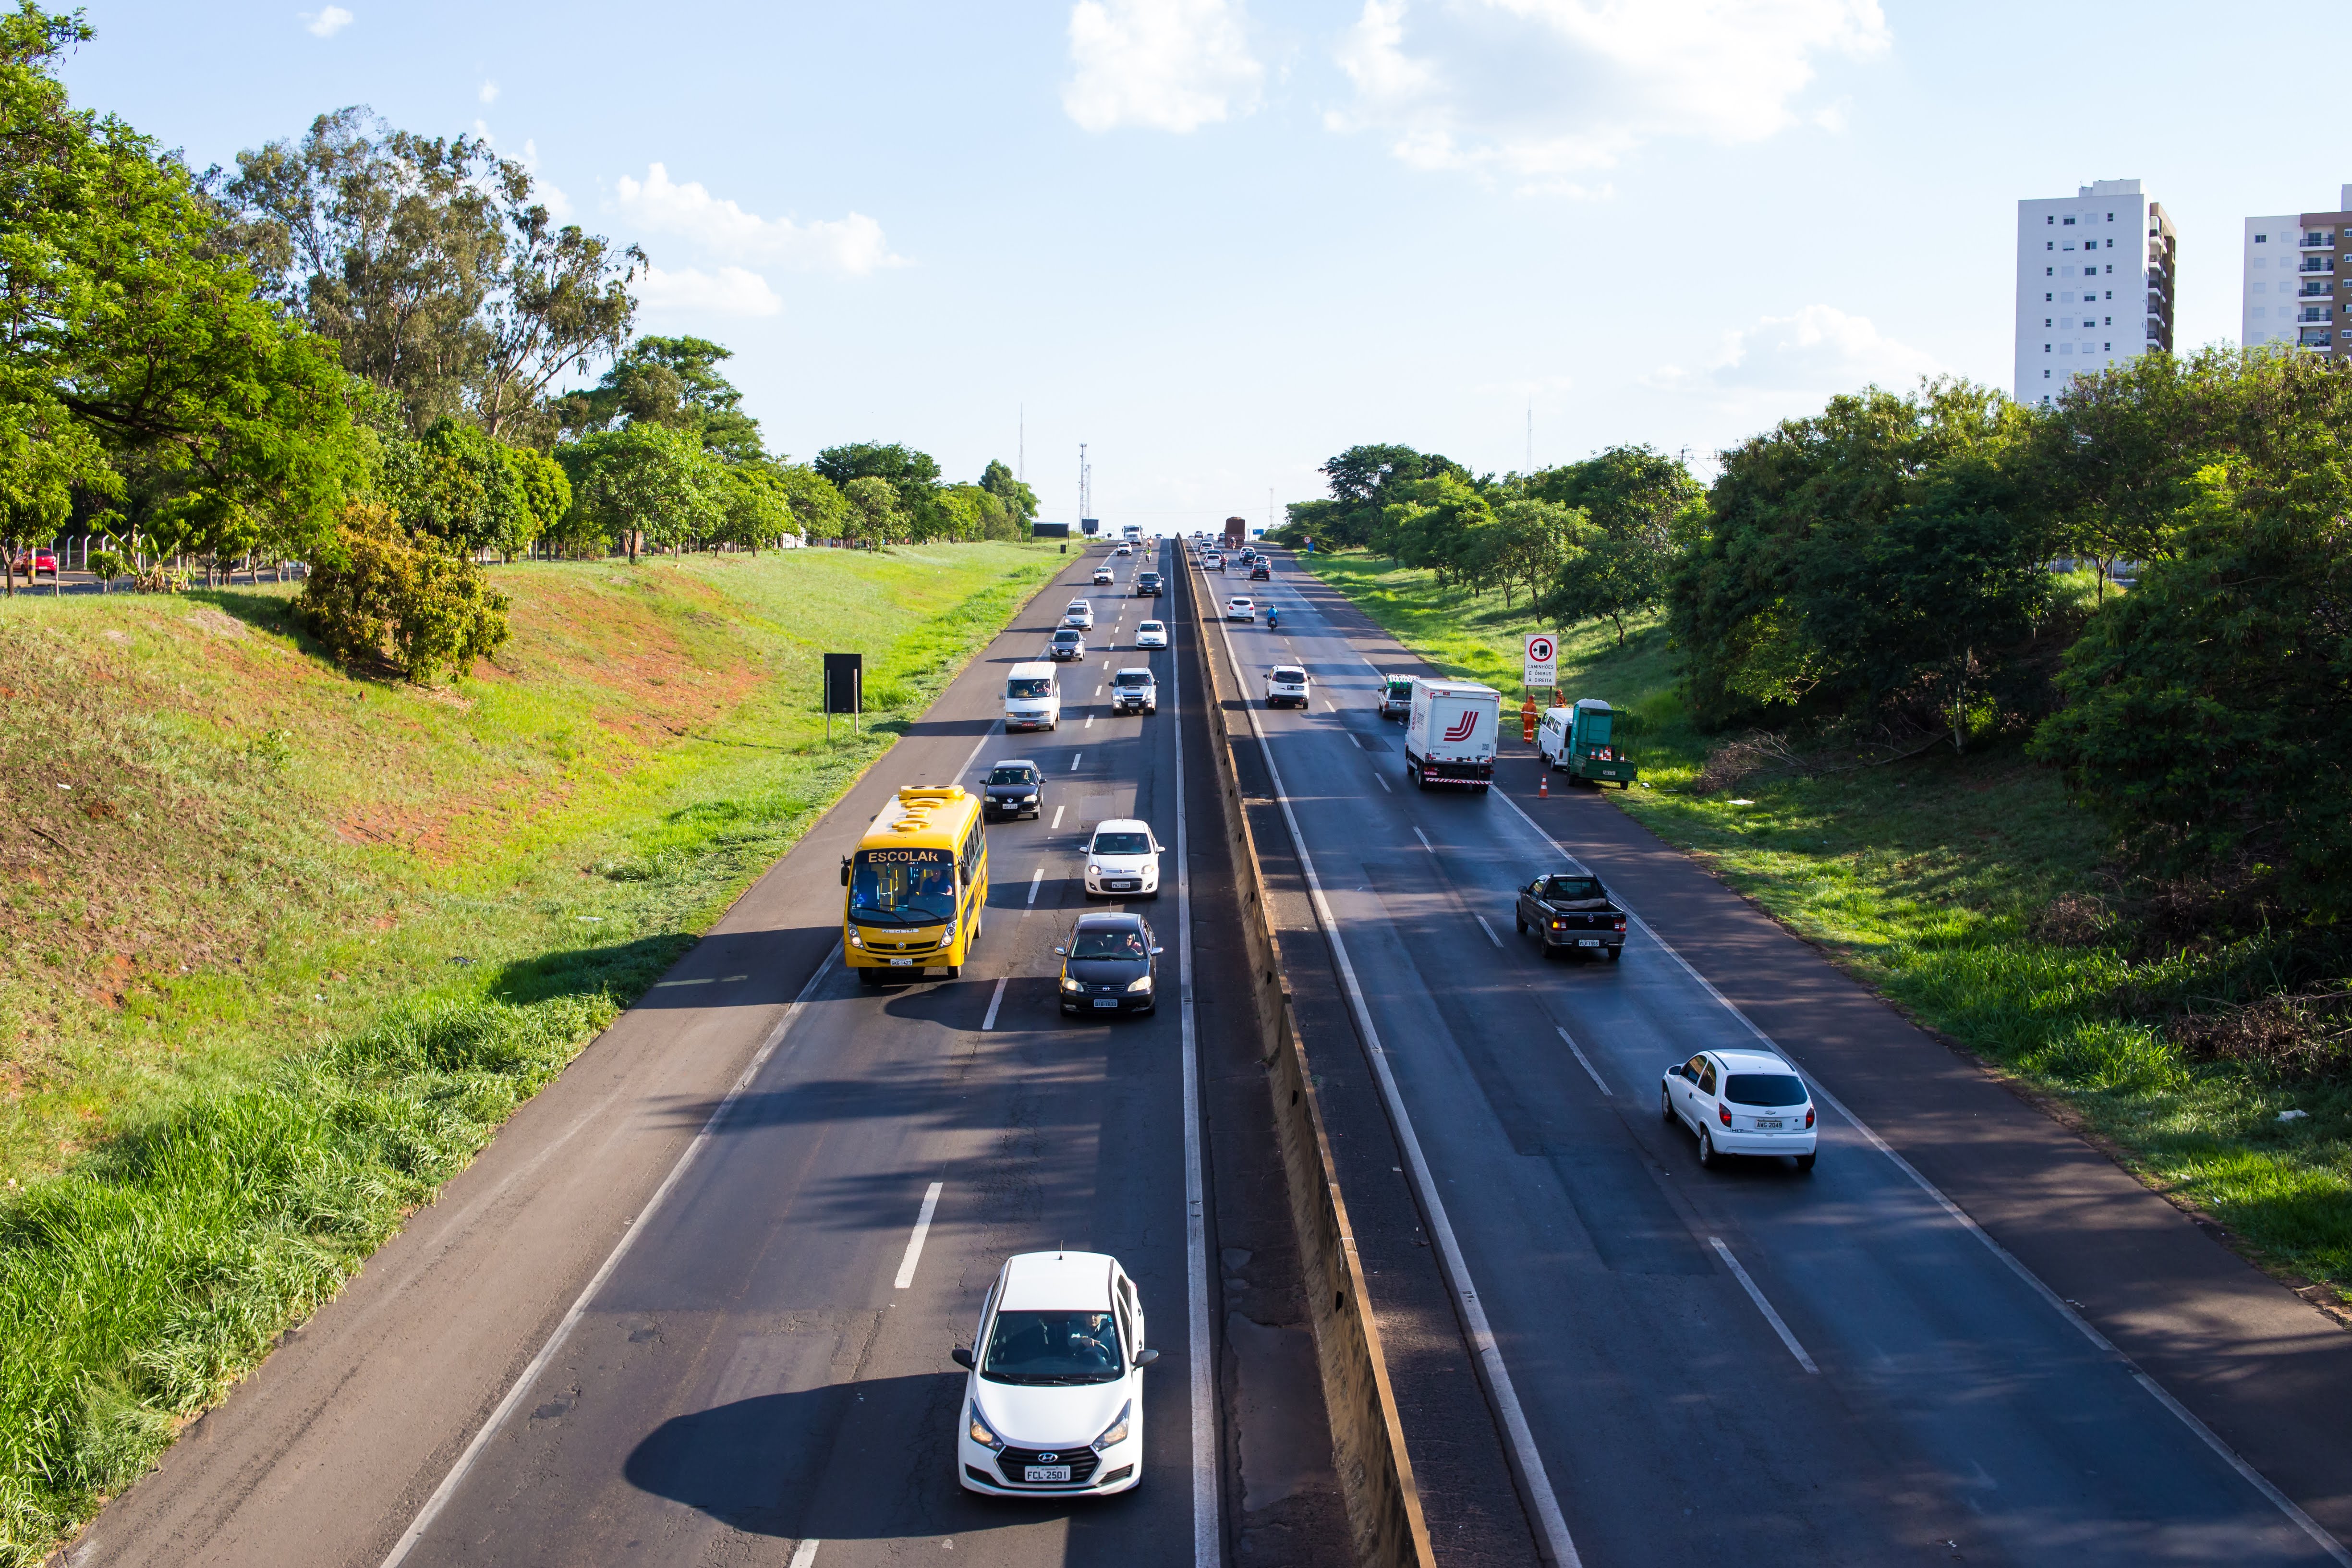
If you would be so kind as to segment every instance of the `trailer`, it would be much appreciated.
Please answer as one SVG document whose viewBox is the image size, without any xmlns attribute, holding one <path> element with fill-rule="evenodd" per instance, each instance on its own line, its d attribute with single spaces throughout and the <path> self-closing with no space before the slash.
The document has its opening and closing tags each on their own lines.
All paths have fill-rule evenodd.
<svg viewBox="0 0 2352 1568">
<path fill-rule="evenodd" d="M 1406 778 L 1418 788 L 1465 787 L 1485 795 L 1492 785 L 1502 695 L 1496 689 L 1474 682 L 1433 679 L 1413 676 L 1405 737 Z"/>
</svg>

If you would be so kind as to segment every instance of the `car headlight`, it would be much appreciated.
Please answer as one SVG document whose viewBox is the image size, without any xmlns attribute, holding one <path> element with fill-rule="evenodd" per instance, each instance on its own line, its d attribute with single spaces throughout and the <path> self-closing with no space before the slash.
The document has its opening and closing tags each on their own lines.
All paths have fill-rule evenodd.
<svg viewBox="0 0 2352 1568">
<path fill-rule="evenodd" d="M 1005 1447 L 1004 1441 L 996 1435 L 983 1418 L 975 1401 L 970 1407 L 968 1436 L 971 1440 L 993 1451 L 1001 1452 Z M 1124 1436 L 1125 1410 L 1121 1414 L 1121 1431 Z"/>
<path fill-rule="evenodd" d="M 1152 976 L 1146 974 L 1130 983 L 1125 989 L 1130 994 L 1141 994 L 1150 993 L 1153 987 Z"/>
<path fill-rule="evenodd" d="M 1113 1423 L 1089 1446 L 1097 1452 L 1126 1440 L 1129 1436 L 1132 1405 L 1130 1401 L 1122 1407 Z M 975 1427 L 979 1425 L 975 1415 Z"/>
<path fill-rule="evenodd" d="M 847 942 L 851 947 L 862 949 L 864 945 L 861 939 L 854 930 L 847 934 Z"/>
<path fill-rule="evenodd" d="M 1087 875 L 1098 877 L 1103 874 L 1103 868 L 1098 865 L 1090 863 L 1087 868 Z"/>
<path fill-rule="evenodd" d="M 1023 804 L 1035 804 L 1039 797 L 1036 794 L 1033 793 L 1021 797 Z"/>
<path fill-rule="evenodd" d="M 1061 982 L 1061 990 L 1069 993 L 1084 993 L 1085 987 L 1082 982 L 1065 974 Z"/>
</svg>

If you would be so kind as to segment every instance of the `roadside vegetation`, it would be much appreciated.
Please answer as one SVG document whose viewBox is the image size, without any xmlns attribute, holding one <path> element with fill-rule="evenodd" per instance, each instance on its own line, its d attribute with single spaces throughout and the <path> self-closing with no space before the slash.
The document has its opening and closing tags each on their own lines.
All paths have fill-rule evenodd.
<svg viewBox="0 0 2352 1568">
<path fill-rule="evenodd" d="M 1522 635 L 1558 631 L 1567 696 L 1598 696 L 1640 715 L 1644 789 L 1609 796 L 1933 1028 L 2021 1081 L 2160 1190 L 2209 1214 L 2266 1265 L 2352 1302 L 2352 956 L 2345 936 L 2342 679 L 2352 628 L 2341 624 L 2345 438 L 2352 430 L 2352 379 L 2319 363 L 2213 353 L 2179 363 L 2153 355 L 2032 411 L 1957 384 L 1844 398 L 1722 454 L 1720 477 L 1706 489 L 1658 454 L 1625 448 L 1542 474 L 1480 479 L 1409 447 L 1360 447 L 1332 460 L 1333 497 L 1292 507 L 1292 530 L 1318 541 L 1306 564 L 1437 666 L 1517 692 Z M 1595 595 L 1592 548 L 1642 558 L 1628 594 Z M 1546 491 L 1580 498 L 1549 518 L 1527 502 Z M 1507 590 L 1499 559 L 1522 558 Z"/>
<path fill-rule="evenodd" d="M 464 679 L 434 687 L 344 673 L 302 631 L 291 589 L 20 600 L 0 611 L 0 795 L 13 831 L 0 841 L 0 1563 L 31 1563 L 222 1393 L 486 1143 L 501 1121 L 650 984 L 905 728 L 950 677 L 1062 563 L 1043 545 L 982 543 L 492 568 L 512 637 Z M 824 738 L 818 655 L 863 650 L 871 712 L 863 735 Z"/>
</svg>

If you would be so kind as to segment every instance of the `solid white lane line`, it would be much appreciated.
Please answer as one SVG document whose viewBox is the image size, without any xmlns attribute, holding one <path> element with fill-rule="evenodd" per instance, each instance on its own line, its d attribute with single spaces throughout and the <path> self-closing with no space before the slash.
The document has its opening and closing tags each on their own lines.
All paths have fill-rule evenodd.
<svg viewBox="0 0 2352 1568">
<path fill-rule="evenodd" d="M 1383 775 L 1376 773 L 1374 775 L 1375 781 L 1385 792 L 1392 793 L 1392 789 Z"/>
<path fill-rule="evenodd" d="M 911 1287 L 924 1246 L 943 1187 L 941 1182 L 932 1182 L 929 1186 L 894 1283 L 896 1289 L 907 1289 Z"/>
<path fill-rule="evenodd" d="M 1284 816 L 1317 916 L 1328 942 L 1440 1257 L 1475 1356 L 1508 1442 L 1508 1452 L 1538 1533 L 1538 1544 L 1556 1568 L 1581 1568 L 1581 1562 L 1455 1235 L 1358 978 L 1342 933 L 1324 890 L 1255 707 L 1246 710 L 1265 759 L 1276 801 Z M 1239 663 L 1225 632 L 1228 657 L 1238 671 Z"/>
<path fill-rule="evenodd" d="M 1433 847 L 1422 830 L 1415 825 L 1412 829 L 1425 849 L 1434 854 Z"/>
<path fill-rule="evenodd" d="M 1216 1568 L 1221 1562 L 1219 1475 L 1208 1287 L 1208 1268 L 1196 1016 L 1193 984 L 1184 761 L 1181 709 L 1181 671 L 1171 668 L 1170 700 L 1174 739 L 1179 972 L 1185 1165 L 1188 1363 L 1192 1449 L 1193 1561 L 1196 1568 Z"/>
<path fill-rule="evenodd" d="M 815 1539 L 804 1539 L 800 1542 L 788 1564 L 788 1568 L 813 1568 L 821 1542 Z"/>
<path fill-rule="evenodd" d="M 635 1216 L 564 1316 L 467 1444 L 383 1562 L 383 1568 L 396 1568 L 405 1561 L 455 1493 L 490 1439 L 535 1384 L 586 1310 L 590 1301 L 611 1276 L 636 1238 L 727 1117 L 832 970 L 840 952 L 836 947 L 827 954 L 661 1183 Z"/>
<path fill-rule="evenodd" d="M 1603 1094 L 1613 1099 L 1613 1092 L 1597 1071 L 1592 1064 L 1566 1029 L 1556 1026 L 1557 1032 Z"/>
<path fill-rule="evenodd" d="M 2312 1540 L 2339 1568 L 2352 1568 L 2352 1553 L 2135 1363 L 1824 1087 L 1809 1078 L 1814 1097 L 1835 1112 L 2055 1312 L 2103 1352 L 2116 1358 L 2144 1390 Z M 1650 940 L 1738 1023 L 1776 1055 L 1787 1056 L 1769 1037 L 1638 915 L 1627 908 L 1628 922 Z M 1579 874 L 1591 874 L 1590 869 L 1540 826 L 1506 792 L 1495 792 L 1541 841 L 1550 844 Z"/>
<path fill-rule="evenodd" d="M 1055 813 L 1048 831 L 1057 831 L 1061 824 L 1065 809 L 1065 805 L 1057 805 Z"/>
<path fill-rule="evenodd" d="M 1083 752 L 1074 752 L 1069 771 L 1075 773 L 1078 768 Z"/>
<path fill-rule="evenodd" d="M 1726 1244 L 1719 1237 L 1708 1237 L 1709 1243 L 1734 1274 L 1739 1283 L 1792 1355 L 1808 1373 L 1818 1373 L 1820 1370 L 1797 1340 L 1783 1320 Z"/>
<path fill-rule="evenodd" d="M 997 983 L 981 1027 L 982 1032 L 992 1032 L 1010 977 L 1001 977 Z"/>
<path fill-rule="evenodd" d="M 1505 945 L 1483 915 L 1477 915 L 1474 913 L 1474 917 L 1495 946 L 1499 950 Z"/>
<path fill-rule="evenodd" d="M 1041 866 L 1034 871 L 1026 902 L 1028 906 L 1034 906 L 1045 869 Z"/>
</svg>

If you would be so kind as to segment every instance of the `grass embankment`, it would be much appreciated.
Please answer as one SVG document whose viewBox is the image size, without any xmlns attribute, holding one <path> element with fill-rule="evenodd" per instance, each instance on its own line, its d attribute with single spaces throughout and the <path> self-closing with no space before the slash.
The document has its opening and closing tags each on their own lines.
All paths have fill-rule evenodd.
<svg viewBox="0 0 2352 1568">
<path fill-rule="evenodd" d="M 351 679 L 305 653 L 282 591 L 20 601 L 0 609 L 0 1564 L 29 1563 L 129 1479 L 466 1163 L 509 1114 L 653 980 L 877 756 L 1063 560 L 1036 546 L 967 545 L 873 554 L 816 551 L 749 559 L 517 566 L 493 574 L 513 601 L 514 641 L 473 678 L 437 691 Z M 822 651 L 864 651 L 872 715 L 864 736 L 824 742 L 817 701 Z"/>
<path fill-rule="evenodd" d="M 1607 796 L 1927 1025 L 2066 1109 L 2147 1182 L 2209 1214 L 2263 1261 L 2352 1299 L 2352 1083 L 2283 1080 L 2235 1064 L 2190 1061 L 2161 1026 L 2165 1008 L 2231 994 L 2250 958 L 2244 949 L 2137 960 L 2125 948 L 2037 941 L 2034 919 L 2063 896 L 2097 891 L 2105 843 L 2094 821 L 2066 803 L 2057 779 L 2011 742 L 1980 746 L 1964 757 L 1941 745 L 1906 762 L 1812 776 L 1752 777 L 1732 790 L 1703 794 L 1694 788 L 1713 744 L 1692 728 L 1676 691 L 1664 630 L 1654 619 L 1633 627 L 1622 649 L 1608 626 L 1590 623 L 1564 632 L 1559 663 L 1570 696 L 1599 696 L 1643 716 L 1643 773 L 1653 786 Z M 1488 595 L 1437 592 L 1430 574 L 1360 554 L 1311 557 L 1310 568 L 1434 665 L 1517 694 L 1523 634 L 1552 628 Z"/>
</svg>

